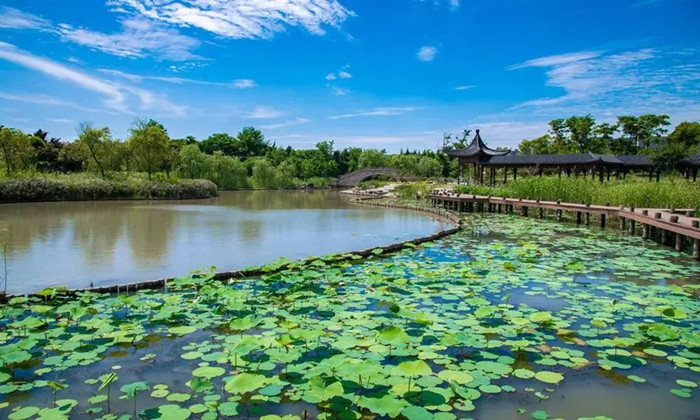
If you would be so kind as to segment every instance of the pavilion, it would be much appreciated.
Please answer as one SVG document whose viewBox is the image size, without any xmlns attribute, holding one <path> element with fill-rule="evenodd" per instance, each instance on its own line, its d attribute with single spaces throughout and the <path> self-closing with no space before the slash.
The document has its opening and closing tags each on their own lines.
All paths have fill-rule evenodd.
<svg viewBox="0 0 700 420">
<path fill-rule="evenodd" d="M 539 176 L 542 176 L 545 168 L 556 169 L 559 177 L 565 172 L 567 176 L 590 173 L 594 178 L 597 172 L 600 181 L 609 180 L 612 171 L 618 176 L 626 176 L 630 170 L 640 170 L 649 172 L 650 182 L 655 171 L 657 182 L 661 172 L 646 155 L 606 155 L 590 153 L 570 154 L 535 155 L 515 155 L 509 150 L 495 150 L 487 147 L 480 135 L 480 131 L 476 129 L 476 135 L 467 148 L 455 150 L 446 150 L 447 154 L 458 158 L 459 162 L 460 180 L 462 176 L 462 170 L 464 166 L 472 164 L 474 169 L 474 179 L 478 179 L 480 183 L 484 184 L 485 168 L 489 168 L 489 177 L 490 184 L 495 184 L 496 169 L 502 168 L 504 173 L 504 182 L 507 182 L 508 172 L 512 169 L 513 176 L 516 180 L 518 168 L 533 167 L 537 169 Z M 685 170 L 688 178 L 691 171 L 695 180 L 700 162 L 700 153 L 695 161 L 686 159 L 689 170 Z"/>
</svg>

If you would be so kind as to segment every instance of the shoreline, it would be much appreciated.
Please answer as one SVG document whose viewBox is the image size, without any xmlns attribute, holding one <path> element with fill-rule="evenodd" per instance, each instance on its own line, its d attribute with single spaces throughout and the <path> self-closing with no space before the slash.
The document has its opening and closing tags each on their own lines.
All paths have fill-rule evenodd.
<svg viewBox="0 0 700 420">
<path fill-rule="evenodd" d="M 425 236 L 356 251 L 350 251 L 340 254 L 333 254 L 322 256 L 314 256 L 286 263 L 272 269 L 266 269 L 264 265 L 260 266 L 231 271 L 219 272 L 215 273 L 213 278 L 219 281 L 223 281 L 235 278 L 244 278 L 267 274 L 274 274 L 292 268 L 303 261 L 312 261 L 333 256 L 338 257 L 331 259 L 334 263 L 351 260 L 358 256 L 365 258 L 372 256 L 377 248 L 382 250 L 381 255 L 392 254 L 407 248 L 413 248 L 409 244 L 417 245 L 450 236 L 462 230 L 462 224 L 458 216 L 448 211 L 436 209 L 411 207 L 397 204 L 393 205 L 382 203 L 372 203 L 364 202 L 377 197 L 364 197 L 351 200 L 353 204 L 396 209 L 410 210 L 433 216 L 444 222 L 450 223 L 453 228 L 443 229 Z M 137 281 L 112 285 L 63 290 L 59 285 L 47 289 L 58 289 L 61 295 L 74 296 L 78 294 L 87 292 L 105 294 L 117 293 L 144 290 L 154 290 L 166 288 L 168 283 L 172 281 L 178 277 L 171 277 L 152 280 Z M 10 293 L 6 294 L 0 293 L 0 304 L 6 303 L 11 299 L 17 297 L 41 297 L 40 290 L 30 293 Z"/>
</svg>

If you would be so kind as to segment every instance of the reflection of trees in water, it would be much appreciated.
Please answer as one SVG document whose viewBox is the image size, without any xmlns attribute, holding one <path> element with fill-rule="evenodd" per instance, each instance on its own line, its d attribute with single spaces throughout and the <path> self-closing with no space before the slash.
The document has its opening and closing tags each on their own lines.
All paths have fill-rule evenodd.
<svg viewBox="0 0 700 420">
<path fill-rule="evenodd" d="M 73 240 L 75 248 L 80 249 L 85 258 L 85 263 L 92 268 L 107 264 L 116 261 L 118 256 L 114 255 L 116 245 L 122 235 L 128 215 L 124 203 L 118 203 L 117 207 L 108 203 L 85 203 L 79 210 L 68 216 L 71 220 L 73 228 Z M 110 261 L 106 261 L 106 256 L 113 256 Z"/>
<path fill-rule="evenodd" d="M 244 210 L 273 210 L 296 209 L 328 209 L 347 208 L 351 205 L 347 196 L 334 191 L 311 191 L 295 190 L 293 191 L 223 191 L 214 203 L 218 205 L 231 206 L 239 207 Z"/>
<path fill-rule="evenodd" d="M 177 210 L 165 207 L 155 203 L 146 203 L 129 209 L 128 222 L 126 230 L 129 246 L 134 264 L 144 267 L 153 267 L 161 263 L 168 252 L 169 242 L 173 235 L 174 228 L 177 224 L 176 219 L 181 216 Z"/>
<path fill-rule="evenodd" d="M 241 238 L 246 242 L 256 243 L 261 237 L 263 229 L 263 225 L 262 221 L 258 219 L 252 220 L 242 220 L 238 222 L 238 226 Z"/>
<path fill-rule="evenodd" d="M 54 236 L 61 235 L 64 228 L 69 221 L 66 217 L 67 211 L 60 203 L 30 203 L 26 204 L 6 204 L 0 205 L 0 229 L 6 230 L 0 233 L 8 242 L 8 251 L 10 255 L 26 253 L 30 250 L 34 241 L 46 241 Z"/>
</svg>

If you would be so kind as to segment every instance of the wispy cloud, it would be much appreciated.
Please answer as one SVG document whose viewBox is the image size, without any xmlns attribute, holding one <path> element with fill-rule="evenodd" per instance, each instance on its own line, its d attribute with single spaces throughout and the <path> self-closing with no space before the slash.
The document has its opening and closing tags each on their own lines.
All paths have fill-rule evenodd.
<svg viewBox="0 0 700 420">
<path fill-rule="evenodd" d="M 473 88 L 476 86 L 472 85 L 462 85 L 454 88 L 453 90 L 458 91 L 468 90 Z"/>
<path fill-rule="evenodd" d="M 140 83 L 147 80 L 157 81 L 174 84 L 191 84 L 228 87 L 238 89 L 252 88 L 257 86 L 256 82 L 250 79 L 237 79 L 230 82 L 220 82 L 200 80 L 195 79 L 171 76 L 144 76 L 113 69 L 108 69 L 102 68 L 97 70 L 102 73 L 128 80 L 135 83 Z"/>
<path fill-rule="evenodd" d="M 562 90 L 563 94 L 557 96 L 533 99 L 514 107 L 513 110 L 524 108 L 526 112 L 547 113 L 551 115 L 569 115 L 573 113 L 593 113 L 604 116 L 613 113 L 664 112 L 676 114 L 679 109 L 699 109 L 700 87 L 700 66 L 699 61 L 689 60 L 687 53 L 697 56 L 697 52 L 685 50 L 681 52 L 676 52 L 665 49 L 647 49 L 610 53 L 575 53 L 532 60 L 516 67 L 546 67 L 547 85 Z"/>
<path fill-rule="evenodd" d="M 273 130 L 277 129 L 284 128 L 300 124 L 305 124 L 311 121 L 310 119 L 297 117 L 293 119 L 274 124 L 261 125 L 260 128 L 264 129 Z"/>
<path fill-rule="evenodd" d="M 277 32 L 283 31 L 286 26 L 302 27 L 314 34 L 325 34 L 325 27 L 337 27 L 349 17 L 353 16 L 353 12 L 345 8 L 336 0 L 293 0 L 275 1 L 239 0 L 234 2 L 227 0 L 215 0 L 199 1 L 177 0 L 168 2 L 147 0 L 108 0 L 108 4 L 116 11 L 127 13 L 180 26 L 195 27 L 224 37 L 235 38 L 270 38 Z"/>
<path fill-rule="evenodd" d="M 332 88 L 332 93 L 337 96 L 344 96 L 348 94 L 350 90 L 334 86 Z"/>
<path fill-rule="evenodd" d="M 525 61 L 525 62 L 508 67 L 508 70 L 514 70 L 529 67 L 549 67 L 568 64 L 595 58 L 603 54 L 599 51 L 592 51 L 588 52 L 578 52 L 541 57 Z"/>
<path fill-rule="evenodd" d="M 68 124 L 72 124 L 75 122 L 71 120 L 64 118 L 48 118 L 47 121 L 59 123 Z"/>
<path fill-rule="evenodd" d="M 334 73 L 330 73 L 325 76 L 325 79 L 330 81 L 331 80 L 336 80 L 337 78 L 337 77 Z"/>
<path fill-rule="evenodd" d="M 103 110 L 85 107 L 50 96 L 39 94 L 40 95 L 24 93 L 18 94 L 0 92 L 0 99 L 4 99 L 10 101 L 22 102 L 45 106 L 51 106 L 66 107 L 92 113 L 96 112 L 112 114 L 116 114 L 113 111 Z"/>
<path fill-rule="evenodd" d="M 433 61 L 437 53 L 437 48 L 433 46 L 422 46 L 418 51 L 416 55 L 419 60 L 425 62 L 429 62 Z"/>
<path fill-rule="evenodd" d="M 284 115 L 284 112 L 275 109 L 271 107 L 261 105 L 258 106 L 246 116 L 249 118 L 254 119 L 270 119 L 277 118 Z"/>
<path fill-rule="evenodd" d="M 45 31 L 51 28 L 51 22 L 45 19 L 32 14 L 26 13 L 14 8 L 4 6 L 0 8 L 0 28 L 11 29 L 29 29 Z"/>
<path fill-rule="evenodd" d="M 335 115 L 328 117 L 328 118 L 333 120 L 350 118 L 372 116 L 393 116 L 402 115 L 406 113 L 422 109 L 421 107 L 379 107 L 371 110 L 354 113 Z"/>
<path fill-rule="evenodd" d="M 186 107 L 174 104 L 165 96 L 139 88 L 104 80 L 66 66 L 51 60 L 33 55 L 17 48 L 11 44 L 0 42 L 0 58 L 24 67 L 47 75 L 56 79 L 63 80 L 99 94 L 105 98 L 103 102 L 106 107 L 126 113 L 133 113 L 127 103 L 131 98 L 139 99 L 139 109 L 180 115 L 185 111 Z"/>
<path fill-rule="evenodd" d="M 191 52 L 200 45 L 198 40 L 181 34 L 176 30 L 168 28 L 161 24 L 142 18 L 130 18 L 122 21 L 122 32 L 109 34 L 82 28 L 74 28 L 67 24 L 61 24 L 58 29 L 63 40 L 69 41 L 110 54 L 122 57 L 137 58 L 149 56 L 176 61 L 184 61 L 202 58 Z"/>
</svg>

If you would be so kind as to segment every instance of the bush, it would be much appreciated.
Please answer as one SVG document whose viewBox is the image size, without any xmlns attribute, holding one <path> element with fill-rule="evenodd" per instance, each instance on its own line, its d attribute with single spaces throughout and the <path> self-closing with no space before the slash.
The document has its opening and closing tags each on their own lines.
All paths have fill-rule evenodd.
<svg viewBox="0 0 700 420">
<path fill-rule="evenodd" d="M 217 189 L 215 184 L 207 180 L 185 180 L 176 182 L 170 181 L 163 182 L 146 180 L 142 177 L 130 176 L 109 180 L 81 174 L 82 175 L 65 175 L 41 178 L 5 179 L 0 181 L 0 202 L 50 201 L 112 200 L 121 199 L 175 199 L 208 198 L 217 196 Z"/>
</svg>

